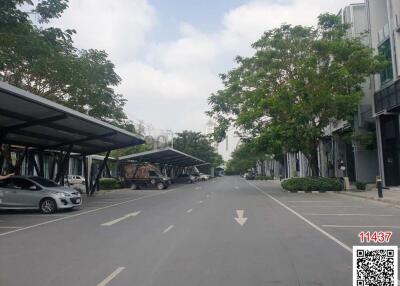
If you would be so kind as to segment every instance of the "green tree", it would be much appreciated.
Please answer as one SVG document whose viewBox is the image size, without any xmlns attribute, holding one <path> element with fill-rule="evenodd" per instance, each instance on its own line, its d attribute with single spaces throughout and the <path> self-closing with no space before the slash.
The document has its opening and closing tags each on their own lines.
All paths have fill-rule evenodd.
<svg viewBox="0 0 400 286">
<path fill-rule="evenodd" d="M 11 84 L 69 107 L 113 124 L 133 131 L 133 127 L 123 110 L 125 100 L 122 95 L 115 93 L 113 87 L 118 85 L 121 80 L 114 70 L 114 66 L 105 52 L 93 49 L 87 50 L 81 50 L 74 47 L 72 37 L 75 32 L 74 30 L 63 30 L 52 27 L 45 28 L 35 25 L 31 20 L 29 14 L 34 13 L 40 23 L 46 23 L 53 18 L 59 18 L 68 6 L 68 0 L 43 0 L 39 1 L 21 0 L 2 0 L 0 4 L 0 79 Z"/>
<path fill-rule="evenodd" d="M 210 140 L 204 135 L 199 132 L 189 131 L 186 130 L 178 134 L 174 139 L 174 148 L 180 151 L 205 161 L 211 164 L 211 166 L 215 167 L 223 163 L 223 159 L 221 155 L 217 153 L 212 145 Z"/>
<path fill-rule="evenodd" d="M 254 168 L 257 162 L 266 159 L 266 154 L 260 151 L 258 147 L 252 142 L 243 142 L 231 153 L 231 159 L 227 162 L 226 169 L 226 174 L 237 174 L 245 172 L 249 169 Z"/>
<path fill-rule="evenodd" d="M 237 57 L 238 66 L 226 74 L 220 75 L 224 84 L 224 89 L 218 91 L 208 99 L 212 109 L 207 113 L 220 123 L 213 137 L 218 141 L 224 137 L 228 127 L 233 124 L 244 138 L 254 138 L 260 149 L 272 154 L 301 151 L 307 158 L 314 175 L 318 175 L 317 148 L 326 128 L 332 119 L 345 120 L 352 118 L 362 95 L 361 86 L 367 76 L 371 75 L 381 68 L 383 64 L 380 57 L 374 56 L 372 50 L 361 43 L 360 39 L 349 39 L 345 37 L 348 26 L 341 24 L 339 17 L 329 14 L 321 14 L 317 27 L 292 26 L 286 24 L 266 32 L 253 46 L 255 50 L 254 56 L 247 58 Z"/>
</svg>

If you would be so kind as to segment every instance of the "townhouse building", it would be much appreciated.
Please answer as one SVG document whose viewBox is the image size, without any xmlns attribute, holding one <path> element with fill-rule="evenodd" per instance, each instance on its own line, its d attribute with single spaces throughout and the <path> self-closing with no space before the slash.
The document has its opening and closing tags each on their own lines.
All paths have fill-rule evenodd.
<svg viewBox="0 0 400 286">
<path fill-rule="evenodd" d="M 379 173 L 383 181 L 385 186 L 396 186 L 400 185 L 400 133 L 399 129 L 400 99 L 400 7 L 400 1 L 396 0 L 366 0 L 367 16 L 369 26 L 370 46 L 378 53 L 385 57 L 389 64 L 380 74 L 374 75 L 371 79 L 371 85 L 374 92 L 373 109 L 373 113 L 375 118 L 378 150 Z"/>
</svg>

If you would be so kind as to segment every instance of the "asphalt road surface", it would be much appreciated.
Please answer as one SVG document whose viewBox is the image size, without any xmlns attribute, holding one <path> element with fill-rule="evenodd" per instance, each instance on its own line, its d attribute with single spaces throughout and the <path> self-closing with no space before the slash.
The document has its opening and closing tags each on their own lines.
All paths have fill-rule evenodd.
<svg viewBox="0 0 400 286">
<path fill-rule="evenodd" d="M 400 237 L 400 209 L 379 203 L 337 194 L 290 194 L 282 191 L 277 183 L 271 182 L 248 182 L 238 177 L 225 177 L 191 185 L 182 185 L 163 191 L 121 191 L 88 199 L 85 207 L 79 210 L 48 215 L 32 212 L 0 212 L 0 286 L 54 286 L 80 285 L 87 286 L 198 286 L 323 285 L 352 285 L 352 245 L 361 245 L 357 236 L 360 231 L 385 230 L 394 232 L 390 245 L 398 245 Z"/>
</svg>

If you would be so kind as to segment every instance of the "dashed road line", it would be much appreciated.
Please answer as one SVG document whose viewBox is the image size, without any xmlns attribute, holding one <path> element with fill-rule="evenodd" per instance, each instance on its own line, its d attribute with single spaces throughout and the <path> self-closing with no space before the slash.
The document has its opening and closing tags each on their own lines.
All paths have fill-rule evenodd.
<svg viewBox="0 0 400 286">
<path fill-rule="evenodd" d="M 108 276 L 101 282 L 98 284 L 96 285 L 99 286 L 105 286 L 109 284 L 109 282 L 110 282 L 126 268 L 124 267 L 120 267 L 118 268 Z"/>
<path fill-rule="evenodd" d="M 185 212 L 190 213 L 194 210 L 193 209 L 189 209 Z"/>
<path fill-rule="evenodd" d="M 174 228 L 174 225 L 171 225 L 167 227 L 163 232 L 163 233 L 167 233 L 168 232 L 173 228 Z"/>
<path fill-rule="evenodd" d="M 142 196 L 137 198 L 125 201 L 124 201 L 106 206 L 93 209 L 75 214 L 74 215 L 66 216 L 52 220 L 47 221 L 40 223 L 17 229 L 2 233 L 0 233 L 0 237 L 4 236 L 21 231 L 22 231 L 34 228 L 52 223 L 68 219 L 99 211 L 117 206 L 130 203 L 136 201 L 143 199 L 152 197 L 165 194 L 171 192 L 178 190 L 184 187 L 185 186 L 181 186 L 176 188 L 165 191 L 159 193 L 155 193 L 147 195 Z"/>
</svg>

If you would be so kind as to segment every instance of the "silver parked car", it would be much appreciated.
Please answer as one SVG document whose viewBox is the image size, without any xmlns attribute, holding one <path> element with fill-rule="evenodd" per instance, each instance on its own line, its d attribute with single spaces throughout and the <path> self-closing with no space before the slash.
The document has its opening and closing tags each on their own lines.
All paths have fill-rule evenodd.
<svg viewBox="0 0 400 286">
<path fill-rule="evenodd" d="M 0 209 L 38 209 L 47 214 L 53 213 L 58 209 L 69 209 L 81 205 L 82 201 L 80 193 L 73 189 L 68 187 L 61 186 L 50 180 L 40 177 L 14 176 L 0 181 Z"/>
</svg>

